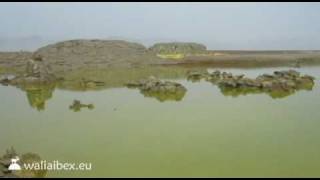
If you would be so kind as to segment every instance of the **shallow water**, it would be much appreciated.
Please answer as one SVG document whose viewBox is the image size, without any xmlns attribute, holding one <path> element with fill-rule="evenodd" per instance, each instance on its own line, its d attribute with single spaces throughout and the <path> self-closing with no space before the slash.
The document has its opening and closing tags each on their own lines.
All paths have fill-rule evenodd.
<svg viewBox="0 0 320 180">
<path fill-rule="evenodd" d="M 92 171 L 49 171 L 46 177 L 74 177 L 78 176 L 97 177 L 232 177 L 319 177 L 320 157 L 319 153 L 320 147 L 320 109 L 320 67 L 306 67 L 297 69 L 303 74 L 308 74 L 317 78 L 312 91 L 303 90 L 282 98 L 272 98 L 266 94 L 248 94 L 235 97 L 223 95 L 218 87 L 204 81 L 194 83 L 181 78 L 171 79 L 184 85 L 188 89 L 181 101 L 167 101 L 161 102 L 155 98 L 145 97 L 138 90 L 119 87 L 96 91 L 87 91 L 81 92 L 59 89 L 54 89 L 52 93 L 45 94 L 46 104 L 40 106 L 41 111 L 37 111 L 37 97 L 27 97 L 27 93 L 14 87 L 0 86 L 0 95 L 1 99 L 0 110 L 1 117 L 0 136 L 0 152 L 4 153 L 6 149 L 12 146 L 20 153 L 35 152 L 48 161 L 58 160 L 62 162 L 92 162 Z M 237 74 L 243 73 L 250 77 L 254 77 L 258 75 L 288 68 L 261 68 L 257 69 L 222 69 Z M 93 103 L 95 108 L 91 110 L 84 108 L 79 112 L 70 111 L 69 107 L 75 98 L 84 103 Z"/>
</svg>

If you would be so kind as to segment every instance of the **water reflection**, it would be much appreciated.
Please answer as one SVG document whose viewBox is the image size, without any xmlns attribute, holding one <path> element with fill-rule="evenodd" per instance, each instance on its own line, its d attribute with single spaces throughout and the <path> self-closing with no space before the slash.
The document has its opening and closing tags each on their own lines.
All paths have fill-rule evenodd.
<svg viewBox="0 0 320 180">
<path fill-rule="evenodd" d="M 160 67 L 129 68 L 107 68 L 101 69 L 97 68 L 87 69 L 80 69 L 76 71 L 66 72 L 60 74 L 64 79 L 64 81 L 47 85 L 24 85 L 18 88 L 25 92 L 30 106 L 39 111 L 45 110 L 47 101 L 49 101 L 53 96 L 54 88 L 72 91 L 95 91 L 113 88 L 125 87 L 127 82 L 140 80 L 153 76 L 161 80 L 165 79 L 167 80 L 188 79 L 187 75 L 189 71 L 207 72 L 207 67 L 201 67 L 194 68 L 190 67 L 165 67 L 160 66 Z M 274 99 L 285 98 L 294 94 L 301 90 L 305 90 L 312 91 L 314 84 L 304 84 L 294 90 L 288 90 L 284 91 L 276 90 L 271 90 L 267 91 L 262 89 L 249 87 L 233 88 L 218 85 L 213 78 L 209 82 L 215 85 L 219 88 L 222 95 L 226 96 L 237 97 L 250 94 L 266 94 Z M 168 91 L 160 92 L 139 90 L 144 97 L 157 99 L 159 102 L 174 101 L 180 101 L 186 96 L 186 91 L 173 91 L 175 92 Z M 70 106 L 70 109 L 76 112 L 80 112 L 82 106 L 78 106 Z M 198 82 L 204 77 L 197 77 L 195 78 L 187 80 L 194 82 Z M 89 109 L 94 107 L 87 106 Z"/>
<path fill-rule="evenodd" d="M 29 87 L 25 89 L 28 101 L 31 107 L 36 109 L 39 111 L 45 110 L 46 102 L 47 101 L 52 98 L 53 92 L 55 88 L 55 86 L 53 85 L 50 85 L 46 86 L 37 86 Z"/>
<path fill-rule="evenodd" d="M 46 104 L 47 101 L 52 98 L 54 90 L 55 90 L 56 86 L 55 82 L 50 84 L 42 84 L 44 85 L 38 84 L 26 84 L 18 85 L 17 88 L 25 92 L 29 105 L 33 108 L 38 109 L 36 110 L 41 111 L 45 110 Z"/>
<path fill-rule="evenodd" d="M 46 106 L 46 102 L 52 98 L 55 88 L 60 89 L 71 91 L 93 91 L 104 90 L 110 88 L 114 88 L 125 87 L 125 84 L 131 81 L 135 81 L 147 78 L 151 76 L 154 76 L 160 79 L 175 79 L 184 78 L 186 73 L 190 68 L 178 67 L 173 67 L 175 68 L 157 66 L 157 67 L 122 68 L 85 68 L 74 71 L 62 72 L 58 74 L 58 79 L 63 78 L 64 80 L 56 83 L 52 83 L 47 85 L 29 85 L 25 84 L 16 86 L 20 89 L 25 92 L 30 106 L 35 109 L 39 111 L 45 110 Z M 142 91 L 140 92 L 146 97 L 154 97 L 160 101 L 163 102 L 167 100 L 171 100 L 180 101 L 184 96 L 186 92 L 168 93 L 153 93 Z M 70 109 L 76 112 L 80 112 L 81 106 L 70 106 Z M 91 109 L 94 107 L 90 106 L 87 108 Z"/>
<path fill-rule="evenodd" d="M 185 95 L 186 93 L 186 91 L 184 91 L 164 92 L 147 91 L 142 90 L 140 91 L 144 96 L 145 97 L 150 97 L 155 98 L 159 101 L 161 102 L 170 101 L 181 101 Z"/>
<path fill-rule="evenodd" d="M 75 112 L 80 112 L 82 108 L 88 108 L 90 110 L 94 109 L 94 105 L 92 104 L 83 104 L 78 100 L 74 100 L 72 105 L 69 106 L 69 109 L 74 111 Z"/>
<path fill-rule="evenodd" d="M 193 68 L 180 67 L 176 67 L 149 66 L 145 67 L 133 68 L 98 68 L 100 67 L 92 68 L 85 68 L 79 69 L 75 71 L 63 72 L 58 74 L 65 80 L 59 84 L 57 88 L 66 90 L 79 91 L 102 90 L 110 88 L 118 88 L 125 87 L 125 84 L 131 81 L 136 81 L 147 78 L 151 76 L 161 79 L 174 79 L 185 78 L 186 72 Z"/>
<path fill-rule="evenodd" d="M 296 92 L 300 90 L 276 90 L 266 91 L 256 88 L 234 88 L 218 86 L 220 90 L 221 93 L 225 96 L 237 97 L 246 95 L 255 94 L 266 94 L 272 98 L 275 99 L 285 98 L 296 93 Z M 311 91 L 312 89 L 312 88 L 310 89 L 305 89 Z"/>
</svg>

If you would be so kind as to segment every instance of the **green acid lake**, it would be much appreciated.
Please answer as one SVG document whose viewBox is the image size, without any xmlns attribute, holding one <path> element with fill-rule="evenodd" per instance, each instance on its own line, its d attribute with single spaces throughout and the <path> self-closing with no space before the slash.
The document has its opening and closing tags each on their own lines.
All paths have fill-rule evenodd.
<svg viewBox="0 0 320 180">
<path fill-rule="evenodd" d="M 186 95 L 176 100 L 160 100 L 156 98 L 143 96 L 137 89 L 129 89 L 120 85 L 113 86 L 97 90 L 73 90 L 64 86 L 53 89 L 48 89 L 36 95 L 14 87 L 0 86 L 0 95 L 1 99 L 0 110 L 0 151 L 3 155 L 7 149 L 13 147 L 20 153 L 33 152 L 38 154 L 47 161 L 72 162 L 89 162 L 93 165 L 91 170 L 83 171 L 48 171 L 47 177 L 320 177 L 320 171 L 320 72 L 320 66 L 298 68 L 297 71 L 314 76 L 316 80 L 312 90 L 301 90 L 287 96 L 279 97 L 272 97 L 265 93 L 229 94 L 224 93 L 216 86 L 206 81 L 194 82 L 189 81 L 170 70 L 171 76 L 158 76 L 183 84 L 187 89 Z M 277 70 L 289 70 L 285 67 L 276 68 L 267 68 L 233 69 L 227 68 L 220 70 L 253 77 L 266 73 L 270 74 Z M 95 105 L 93 109 L 84 108 L 77 112 L 71 111 L 69 107 L 75 99 Z M 114 82 L 118 82 L 117 77 L 113 77 Z"/>
</svg>

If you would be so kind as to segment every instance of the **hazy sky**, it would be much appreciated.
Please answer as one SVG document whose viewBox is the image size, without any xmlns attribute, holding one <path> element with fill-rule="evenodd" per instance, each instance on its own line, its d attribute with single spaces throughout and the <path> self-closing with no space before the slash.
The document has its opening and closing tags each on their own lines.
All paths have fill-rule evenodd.
<svg viewBox="0 0 320 180">
<path fill-rule="evenodd" d="M 193 41 L 206 44 L 211 49 L 320 49 L 320 3 L 190 3 L 140 3 L 135 2 L 131 3 L 0 3 L 0 38 L 23 38 L 31 36 L 40 36 L 44 38 L 68 39 L 83 38 L 124 38 L 143 42 L 147 45 L 156 41 Z"/>
</svg>

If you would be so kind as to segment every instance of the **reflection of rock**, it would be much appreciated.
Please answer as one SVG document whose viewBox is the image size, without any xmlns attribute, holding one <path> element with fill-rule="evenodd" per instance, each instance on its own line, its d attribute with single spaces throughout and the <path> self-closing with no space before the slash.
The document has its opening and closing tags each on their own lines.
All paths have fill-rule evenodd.
<svg viewBox="0 0 320 180">
<path fill-rule="evenodd" d="M 161 102 L 167 101 L 170 100 L 177 101 L 181 101 L 185 95 L 186 91 L 182 90 L 181 90 L 174 92 L 170 92 L 162 91 L 164 92 L 148 91 L 141 91 L 142 94 L 146 97 L 154 97 Z"/>
<path fill-rule="evenodd" d="M 92 104 L 83 104 L 78 100 L 74 100 L 72 105 L 69 106 L 69 108 L 75 112 L 77 112 L 81 111 L 81 108 L 86 108 L 90 109 L 90 110 L 94 108 L 94 105 Z"/>
<path fill-rule="evenodd" d="M 265 91 L 259 88 L 251 87 L 241 87 L 237 88 L 229 87 L 225 87 L 221 86 L 223 87 L 219 87 L 222 94 L 226 96 L 228 96 L 237 97 L 241 95 L 256 94 L 266 93 L 267 94 L 274 99 L 279 98 L 283 98 L 293 94 L 295 91 L 274 90 L 272 91 Z"/>
<path fill-rule="evenodd" d="M 36 108 L 39 110 L 45 110 L 45 102 L 52 97 L 52 93 L 55 88 L 58 79 L 56 79 L 54 75 L 51 74 L 49 68 L 45 65 L 41 56 L 35 54 L 32 58 L 28 60 L 26 69 L 24 75 L 17 76 L 11 79 L 6 78 L 0 81 L 1 84 L 6 85 L 10 85 L 15 86 L 26 92 L 29 103 L 32 107 Z"/>
<path fill-rule="evenodd" d="M 47 172 L 46 170 L 28 170 L 24 168 L 23 164 L 39 163 L 42 161 L 40 156 L 38 154 L 32 153 L 28 153 L 20 155 L 12 148 L 7 150 L 5 154 L 0 158 L 0 177 L 4 177 L 25 178 L 38 178 L 45 177 Z M 12 171 L 8 170 L 8 166 L 9 167 L 11 163 L 11 159 L 15 158 L 19 156 L 19 160 L 17 163 L 20 165 L 21 169 L 20 171 Z"/>
<path fill-rule="evenodd" d="M 178 83 L 166 81 L 160 81 L 160 80 L 153 77 L 150 78 L 146 80 L 142 80 L 134 82 L 127 83 L 127 87 L 132 88 L 137 88 L 141 90 L 139 91 L 147 97 L 154 97 L 158 99 L 160 101 L 172 100 L 179 101 L 183 98 L 187 90 L 185 87 Z"/>
<path fill-rule="evenodd" d="M 294 70 L 290 70 L 286 71 L 275 71 L 272 75 L 266 74 L 261 75 L 254 79 L 244 77 L 244 75 L 233 75 L 230 73 L 216 71 L 212 73 L 202 73 L 201 76 L 196 76 L 197 77 L 206 79 L 208 81 L 218 85 L 224 95 L 228 95 L 235 96 L 256 93 L 265 93 L 269 94 L 273 98 L 280 98 L 285 97 L 294 93 L 295 91 L 303 89 L 306 90 L 312 90 L 314 83 L 314 77 L 306 75 L 302 76 L 301 77 L 300 73 Z M 189 74 L 188 79 L 195 76 Z"/>
<path fill-rule="evenodd" d="M 81 89 L 94 89 L 100 86 L 101 87 L 102 87 L 106 84 L 105 83 L 101 81 L 87 80 L 83 78 L 82 78 L 80 82 L 80 85 Z"/>
<path fill-rule="evenodd" d="M 52 95 L 55 88 L 55 84 L 47 84 L 49 85 L 45 85 L 39 86 L 40 85 L 32 86 L 27 86 L 20 88 L 25 91 L 26 91 L 26 96 L 27 94 L 28 101 L 31 107 L 35 108 L 40 111 L 40 110 L 44 110 L 45 108 L 46 101 L 53 97 L 52 96 Z"/>
<path fill-rule="evenodd" d="M 101 90 L 109 88 L 116 88 L 125 87 L 127 82 L 133 81 L 137 81 L 148 78 L 150 76 L 155 76 L 162 79 L 171 79 L 184 78 L 185 74 L 190 68 L 182 67 L 174 67 L 152 66 L 146 66 L 148 67 L 130 68 L 90 68 L 78 69 L 74 71 L 70 71 L 66 72 L 60 74 L 61 77 L 64 77 L 64 81 L 59 82 L 58 88 L 61 89 L 76 91 L 86 91 Z"/>
</svg>

